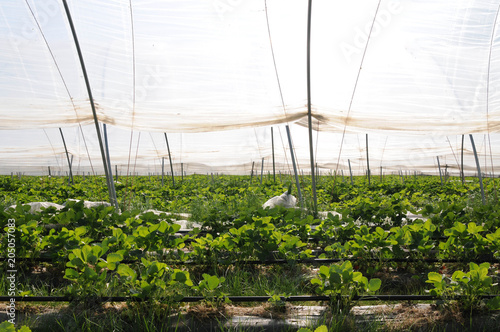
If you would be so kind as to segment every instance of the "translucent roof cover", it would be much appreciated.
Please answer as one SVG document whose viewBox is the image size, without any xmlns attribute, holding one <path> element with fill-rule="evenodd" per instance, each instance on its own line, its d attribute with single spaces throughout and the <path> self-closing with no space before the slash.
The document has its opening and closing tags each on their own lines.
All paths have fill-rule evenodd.
<svg viewBox="0 0 500 332">
<path fill-rule="evenodd" d="M 309 161 L 309 147 L 307 129 L 307 24 L 308 2 L 304 0 L 149 0 L 68 0 L 67 5 L 74 24 L 100 125 L 106 124 L 111 163 L 124 172 L 160 172 L 163 157 L 168 158 L 165 137 L 166 132 L 177 173 L 181 168 L 188 173 L 218 172 L 247 174 L 264 160 L 265 171 L 272 169 L 272 142 L 278 169 L 288 171 L 292 167 L 285 125 L 289 125 L 299 167 L 307 172 Z M 313 0 L 311 22 L 311 103 L 315 158 L 321 171 L 346 170 L 349 159 L 355 172 L 363 173 L 366 168 L 366 136 L 369 143 L 370 166 L 375 173 L 381 167 L 389 171 L 408 170 L 436 172 L 437 158 L 452 171 L 460 167 L 462 135 L 466 135 L 464 150 L 464 169 L 474 173 L 475 165 L 468 134 L 474 135 L 484 172 L 491 172 L 499 165 L 500 139 L 500 40 L 498 32 L 499 1 L 416 0 L 350 1 Z M 61 132 L 77 172 L 102 171 L 102 164 L 89 95 L 67 13 L 62 1 L 51 0 L 2 1 L 0 11 L 0 173 L 22 172 L 46 175 L 48 166 L 60 171 L 68 169 Z"/>
</svg>

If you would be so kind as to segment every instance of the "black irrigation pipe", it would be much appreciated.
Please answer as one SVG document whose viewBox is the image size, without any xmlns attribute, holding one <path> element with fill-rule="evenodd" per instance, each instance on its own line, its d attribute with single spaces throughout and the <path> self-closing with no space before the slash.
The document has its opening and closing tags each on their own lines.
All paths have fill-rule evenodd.
<svg viewBox="0 0 500 332">
<path fill-rule="evenodd" d="M 353 296 L 352 301 L 434 301 L 442 298 L 432 295 L 365 295 L 363 296 Z M 0 302 L 65 302 L 82 301 L 83 298 L 78 298 L 67 296 L 27 296 L 23 297 L 19 296 L 14 297 L 4 296 L 0 296 Z M 89 296 L 84 299 L 91 299 L 97 303 L 112 302 L 146 302 L 153 299 L 149 298 L 142 298 L 127 296 L 95 297 Z M 297 295 L 299 296 L 280 297 L 282 301 L 289 302 L 317 302 L 334 300 L 334 297 L 319 295 Z M 235 303 L 250 302 L 267 302 L 273 297 L 269 296 L 228 296 L 223 298 Z M 202 296 L 193 296 L 191 297 L 185 297 L 179 300 L 174 300 L 167 298 L 154 299 L 161 302 L 169 302 L 186 303 L 199 302 L 205 300 L 213 300 L 213 298 L 206 298 Z M 482 295 L 477 297 L 483 299 L 490 299 L 500 296 L 500 295 Z M 467 296 L 461 295 L 456 295 L 451 299 L 456 300 Z M 342 297 L 347 299 L 349 297 L 344 295 Z"/>
</svg>

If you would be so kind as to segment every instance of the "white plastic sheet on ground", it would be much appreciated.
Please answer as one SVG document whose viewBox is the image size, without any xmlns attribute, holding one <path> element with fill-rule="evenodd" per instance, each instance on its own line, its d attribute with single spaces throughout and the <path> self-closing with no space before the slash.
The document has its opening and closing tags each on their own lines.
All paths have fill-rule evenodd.
<svg viewBox="0 0 500 332">
<path fill-rule="evenodd" d="M 167 157 L 163 133 L 168 133 L 176 170 L 191 173 L 217 172 L 249 174 L 254 161 L 256 173 L 263 158 L 266 172 L 272 169 L 270 126 L 274 127 L 278 170 L 290 171 L 291 164 L 284 124 L 290 124 L 300 169 L 308 170 L 306 60 L 307 0 L 223 0 L 117 1 L 73 0 L 68 2 L 80 43 L 100 122 L 108 124 L 111 162 L 124 173 L 133 168 L 138 173 L 161 172 L 161 157 Z M 366 170 L 365 134 L 369 133 L 370 167 L 375 175 L 379 169 L 436 172 L 437 156 L 450 171 L 457 171 L 460 163 L 461 135 L 474 134 L 485 172 L 492 172 L 499 163 L 500 49 L 498 31 L 499 1 L 364 0 L 352 1 L 314 0 L 313 4 L 311 54 L 311 93 L 316 162 L 322 171 L 347 170 L 349 159 L 356 174 Z M 48 166 L 63 172 L 68 168 L 58 128 L 62 128 L 77 172 L 103 171 L 89 99 L 74 42 L 62 2 L 55 0 L 2 1 L 0 11 L 0 173 L 22 172 L 46 175 Z M 465 169 L 471 172 L 475 169 L 469 139 L 466 135 Z"/>
</svg>

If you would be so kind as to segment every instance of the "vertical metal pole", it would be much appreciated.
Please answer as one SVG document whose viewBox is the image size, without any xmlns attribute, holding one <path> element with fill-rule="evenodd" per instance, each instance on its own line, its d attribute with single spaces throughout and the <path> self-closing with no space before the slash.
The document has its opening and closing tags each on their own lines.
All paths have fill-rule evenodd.
<svg viewBox="0 0 500 332">
<path fill-rule="evenodd" d="M 65 151 L 65 152 L 67 159 L 69 170 L 69 181 L 74 184 L 73 179 L 72 171 L 72 167 L 69 155 L 67 148 L 67 147 L 63 133 L 61 128 L 59 128 L 59 129 L 62 139 Z"/>
<path fill-rule="evenodd" d="M 183 163 L 181 163 L 181 181 L 183 181 L 184 173 L 183 167 Z"/>
<path fill-rule="evenodd" d="M 380 181 L 382 184 L 383 180 L 383 169 L 381 165 L 380 167 Z"/>
<path fill-rule="evenodd" d="M 49 165 L 48 168 L 49 178 L 51 175 L 51 169 Z"/>
<path fill-rule="evenodd" d="M 368 138 L 368 134 L 366 134 L 366 147 L 367 165 L 367 171 L 368 183 L 370 186 L 371 182 L 370 172 L 369 157 L 369 151 Z"/>
<path fill-rule="evenodd" d="M 437 159 L 439 174 L 441 182 L 441 185 L 443 185 L 443 181 L 441 169 L 440 164 L 439 158 L 437 155 Z"/>
<path fill-rule="evenodd" d="M 301 208 L 303 208 L 303 204 L 300 186 L 299 178 L 293 150 L 293 146 L 291 138 L 290 130 L 288 125 L 286 125 L 286 129 L 288 138 L 291 156 L 293 168 L 294 170 L 296 185 L 301 206 Z"/>
<path fill-rule="evenodd" d="M 168 140 L 166 133 L 164 133 L 165 138 L 167 147 L 167 149 L 169 157 L 171 171 L 172 181 L 172 185 L 175 186 L 175 180 L 174 176 L 172 160 Z"/>
<path fill-rule="evenodd" d="M 264 162 L 264 158 L 262 158 L 261 167 L 261 172 L 260 183 L 262 186 L 263 176 Z"/>
<path fill-rule="evenodd" d="M 165 185 L 164 184 L 164 159 L 166 158 L 162 157 L 162 166 L 161 181 L 161 186 Z"/>
<path fill-rule="evenodd" d="M 348 159 L 348 162 L 350 174 L 351 185 L 353 185 L 353 177 L 352 170 L 351 166 L 350 159 Z"/>
<path fill-rule="evenodd" d="M 312 122 L 311 97 L 311 71 L 310 64 L 311 32 L 312 0 L 309 0 L 308 5 L 308 16 L 307 39 L 307 85 L 308 107 L 308 119 L 309 141 L 310 158 L 311 174 L 313 196 L 314 210 L 314 214 L 317 214 L 317 196 L 316 192 L 315 169 L 314 165 L 315 163 L 313 145 Z"/>
<path fill-rule="evenodd" d="M 275 158 L 274 143 L 273 127 L 271 127 L 271 133 L 272 147 L 272 151 L 273 169 L 273 181 L 276 182 L 275 162 Z"/>
<path fill-rule="evenodd" d="M 464 171 L 464 135 L 462 135 L 462 139 L 461 154 L 461 176 L 462 184 L 464 185 L 465 180 Z"/>
<path fill-rule="evenodd" d="M 112 189 L 111 191 L 113 195 L 113 199 L 115 202 L 119 202 L 117 200 L 116 191 L 113 179 L 110 158 L 109 147 L 107 133 L 107 128 L 106 124 L 103 124 L 104 140 L 106 152 L 107 160 L 108 172 L 110 179 L 110 181 L 109 185 L 110 185 Z"/>
<path fill-rule="evenodd" d="M 254 171 L 254 167 L 255 163 L 253 160 L 252 162 L 251 177 L 250 182 L 252 183 Z"/>
<path fill-rule="evenodd" d="M 113 198 L 117 195 L 113 192 L 113 188 L 111 185 L 113 179 L 110 179 L 109 170 L 107 166 L 107 162 L 103 144 L 101 135 L 96 111 L 93 97 L 83 57 L 76 33 L 76 32 L 66 0 L 62 0 L 71 30 L 75 45 L 77 51 L 85 82 L 93 115 L 94 122 L 102 159 L 108 187 L 108 191 L 111 203 L 113 205 L 118 209 L 118 202 Z"/>
<path fill-rule="evenodd" d="M 486 204 L 485 194 L 484 189 L 482 177 L 481 169 L 478 156 L 477 153 L 474 141 L 472 134 L 469 134 L 470 139 L 472 146 L 475 159 L 478 173 L 478 175 L 480 186 L 482 198 L 482 201 L 483 205 Z"/>
</svg>

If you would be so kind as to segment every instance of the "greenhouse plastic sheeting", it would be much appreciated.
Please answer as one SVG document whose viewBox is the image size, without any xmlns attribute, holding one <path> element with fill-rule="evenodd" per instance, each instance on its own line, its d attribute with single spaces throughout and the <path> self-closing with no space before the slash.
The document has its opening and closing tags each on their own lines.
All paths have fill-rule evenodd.
<svg viewBox="0 0 500 332">
<path fill-rule="evenodd" d="M 308 3 L 304 0 L 230 0 L 111 1 L 67 0 L 79 41 L 99 121 L 108 125 L 111 163 L 125 172 L 158 172 L 162 157 L 167 157 L 163 132 L 171 138 L 173 161 L 187 172 L 205 172 L 250 173 L 253 162 L 258 163 L 264 158 L 266 171 L 271 167 L 270 126 L 275 128 L 276 160 L 280 170 L 289 171 L 291 167 L 285 124 L 290 125 L 300 169 L 308 169 L 306 52 Z M 500 49 L 498 31 L 499 1 L 428 1 L 424 0 L 346 1 L 314 0 L 312 5 L 311 48 L 311 107 L 313 119 L 315 159 L 323 171 L 346 170 L 348 159 L 359 174 L 366 166 L 365 134 L 369 135 L 369 150 L 372 172 L 381 167 L 394 171 L 402 169 L 435 172 L 438 155 L 444 165 L 456 171 L 460 161 L 461 135 L 474 134 L 486 172 L 492 172 L 498 163 L 500 83 Z M 0 7 L 0 172 L 20 171 L 45 174 L 48 166 L 65 170 L 67 162 L 58 127 L 62 128 L 74 166 L 82 172 L 93 171 L 102 172 L 102 164 L 86 85 L 63 2 L 55 0 L 3 1 Z M 476 168 L 467 136 L 464 169 L 472 171 Z"/>
</svg>

